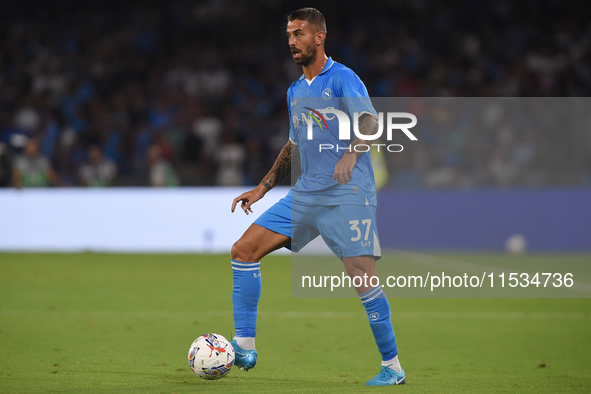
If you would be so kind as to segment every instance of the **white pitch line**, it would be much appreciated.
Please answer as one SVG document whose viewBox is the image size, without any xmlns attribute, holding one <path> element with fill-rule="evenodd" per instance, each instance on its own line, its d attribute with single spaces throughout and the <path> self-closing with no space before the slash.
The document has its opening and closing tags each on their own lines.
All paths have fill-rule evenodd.
<svg viewBox="0 0 591 394">
<path fill-rule="evenodd" d="M 591 319 L 591 312 L 447 312 L 427 311 L 425 312 L 400 312 L 391 314 L 393 319 L 416 319 L 421 318 L 466 319 Z M 86 316 L 90 315 L 130 317 L 197 317 L 232 317 L 232 311 L 127 311 L 105 310 L 66 310 L 62 311 L 34 310 L 0 310 L 0 315 L 9 316 L 74 316 Z M 324 319 L 340 319 L 361 318 L 365 317 L 363 312 L 300 311 L 259 311 L 259 316 L 265 318 L 301 318 Z"/>
</svg>

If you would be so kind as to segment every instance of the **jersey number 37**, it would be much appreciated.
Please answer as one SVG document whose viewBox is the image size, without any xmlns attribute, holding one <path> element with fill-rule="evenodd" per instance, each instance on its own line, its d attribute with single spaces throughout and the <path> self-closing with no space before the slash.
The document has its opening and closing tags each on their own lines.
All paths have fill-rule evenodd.
<svg viewBox="0 0 591 394">
<path fill-rule="evenodd" d="M 351 230 L 355 231 L 355 236 L 351 237 L 351 241 L 358 241 L 360 240 L 362 235 L 362 231 L 359 227 L 360 220 L 350 220 L 349 222 Z M 368 241 L 370 228 L 371 228 L 371 219 L 364 219 L 360 221 L 362 225 L 365 226 L 364 237 L 364 241 Z"/>
</svg>

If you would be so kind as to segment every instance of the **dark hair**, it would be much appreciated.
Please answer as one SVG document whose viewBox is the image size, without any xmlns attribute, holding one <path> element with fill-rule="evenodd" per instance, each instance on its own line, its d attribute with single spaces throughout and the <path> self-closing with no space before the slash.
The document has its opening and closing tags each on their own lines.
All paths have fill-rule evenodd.
<svg viewBox="0 0 591 394">
<path fill-rule="evenodd" d="M 300 20 L 307 21 L 309 25 L 313 27 L 317 31 L 321 31 L 327 33 L 325 18 L 321 12 L 314 8 L 308 7 L 296 10 L 289 14 L 287 18 L 288 22 L 291 22 L 295 20 Z"/>
</svg>

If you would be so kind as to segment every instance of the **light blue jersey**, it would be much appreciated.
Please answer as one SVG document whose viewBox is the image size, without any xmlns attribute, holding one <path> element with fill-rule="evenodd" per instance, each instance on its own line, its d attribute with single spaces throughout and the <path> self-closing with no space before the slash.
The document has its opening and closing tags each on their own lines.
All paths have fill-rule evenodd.
<svg viewBox="0 0 591 394">
<path fill-rule="evenodd" d="M 362 153 L 357 159 L 352 178 L 348 184 L 340 185 L 333 177 L 335 165 L 342 158 L 354 137 L 353 126 L 354 113 L 376 113 L 372 105 L 366 88 L 361 80 L 352 70 L 329 58 L 321 73 L 309 83 L 303 75 L 288 88 L 287 100 L 290 119 L 290 141 L 297 146 L 301 159 L 302 172 L 291 192 L 291 197 L 294 201 L 314 205 L 341 205 L 345 204 L 377 206 L 375 181 L 369 153 Z M 345 113 L 351 121 L 349 139 L 339 139 L 339 121 L 336 114 L 329 112 L 332 108 Z"/>
<path fill-rule="evenodd" d="M 309 83 L 303 76 L 288 89 L 288 103 L 290 119 L 290 140 L 297 145 L 301 157 L 302 173 L 288 195 L 270 208 L 256 220 L 255 224 L 291 238 L 292 243 L 288 248 L 296 252 L 320 235 L 338 258 L 370 255 L 379 260 L 381 256 L 376 220 L 376 188 L 369 153 L 362 153 L 357 159 L 352 178 L 348 184 L 342 185 L 332 179 L 336 163 L 341 159 L 353 138 L 339 139 L 341 130 L 350 137 L 354 136 L 352 124 L 341 129 L 341 121 L 345 125 L 350 120 L 338 120 L 339 113 L 333 110 L 341 111 L 342 116 L 353 119 L 355 113 L 375 113 L 365 86 L 353 71 L 329 58 L 322 72 Z M 340 148 L 320 150 L 321 144 Z"/>
</svg>

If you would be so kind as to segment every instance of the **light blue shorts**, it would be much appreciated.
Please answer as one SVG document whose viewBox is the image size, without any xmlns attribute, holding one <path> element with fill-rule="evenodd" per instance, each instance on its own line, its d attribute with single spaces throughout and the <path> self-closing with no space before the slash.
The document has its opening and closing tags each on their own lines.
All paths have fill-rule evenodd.
<svg viewBox="0 0 591 394">
<path fill-rule="evenodd" d="M 327 206 L 306 204 L 291 200 L 291 196 L 288 194 L 256 219 L 254 223 L 277 233 L 290 237 L 292 242 L 288 249 L 297 252 L 320 234 L 327 245 L 338 258 L 370 255 L 377 259 L 381 258 L 381 252 L 377 229 L 376 216 L 376 210 L 375 206 L 351 205 Z"/>
</svg>

